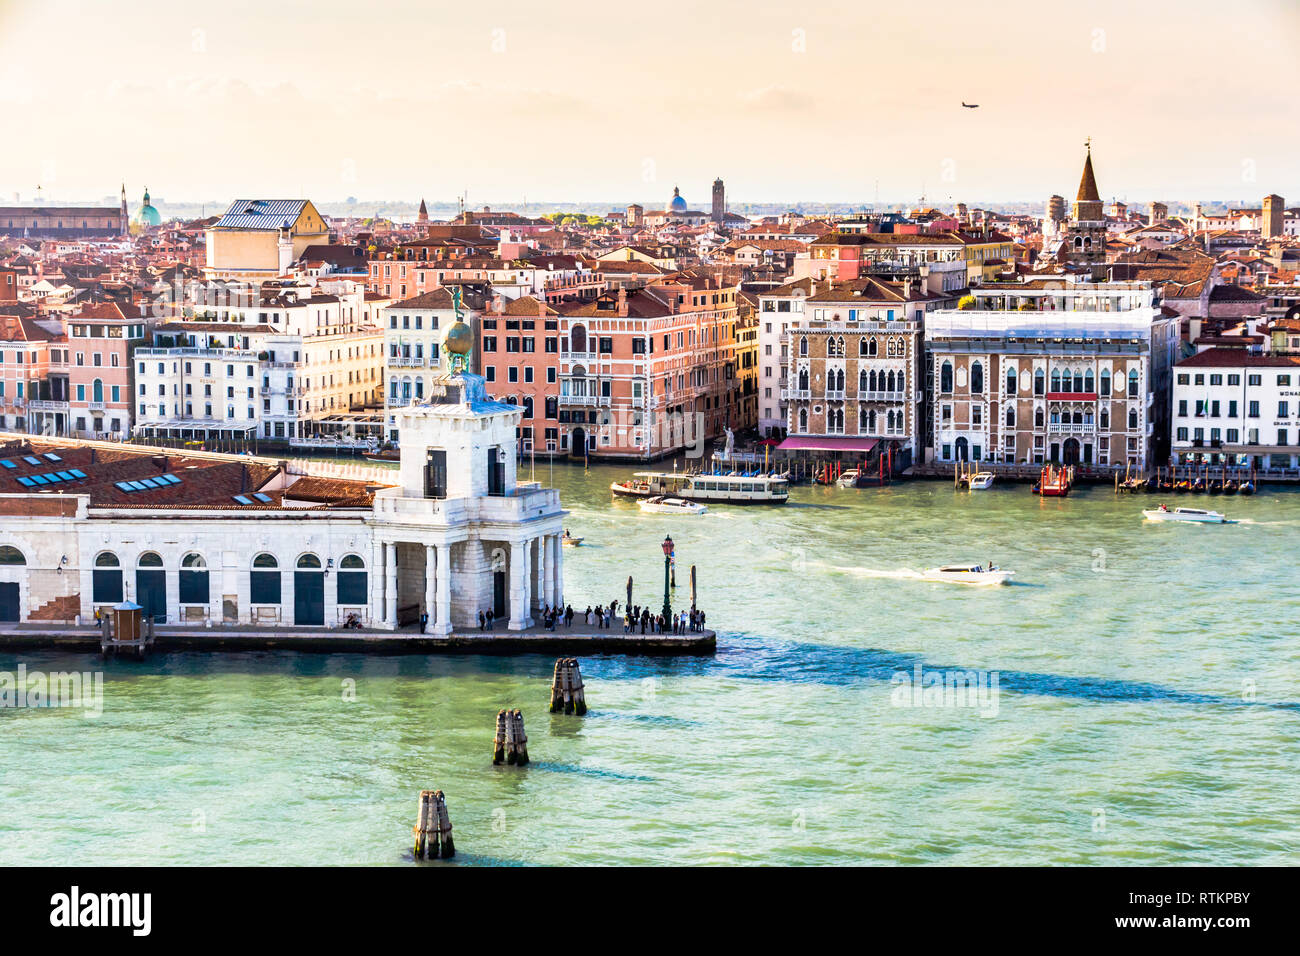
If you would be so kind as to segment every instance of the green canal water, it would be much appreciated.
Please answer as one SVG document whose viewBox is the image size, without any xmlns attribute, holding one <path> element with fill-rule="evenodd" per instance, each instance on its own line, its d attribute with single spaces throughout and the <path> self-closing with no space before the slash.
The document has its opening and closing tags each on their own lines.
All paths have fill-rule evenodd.
<svg viewBox="0 0 1300 956">
<path fill-rule="evenodd" d="M 1300 530 L 1300 493 L 1269 489 L 1252 498 L 1201 498 L 1241 522 L 1217 527 L 1144 524 L 1138 512 L 1157 500 L 1086 488 L 1067 500 L 1039 501 L 1022 485 L 969 495 L 940 482 L 915 482 L 881 490 L 796 489 L 785 508 L 713 508 L 702 518 L 642 515 L 633 504 L 610 501 L 608 483 L 629 469 L 537 468 L 537 478 L 561 488 L 568 526 L 587 543 L 565 553 L 566 595 L 576 608 L 621 597 L 632 573 L 637 603 L 661 602 L 663 535 L 678 542 L 678 603 L 688 600 L 688 566 L 699 566 L 700 602 L 720 636 L 715 659 L 584 658 L 590 714 L 584 719 L 546 713 L 552 658 L 173 655 L 107 665 L 101 717 L 67 709 L 0 709 L 0 863 L 402 864 L 422 787 L 446 791 L 461 865 L 590 863 L 1245 864 L 1300 861 L 1300 657 L 1296 633 L 1300 594 L 1294 558 Z M 997 706 L 904 706 L 893 677 L 921 672 L 997 671 Z M 994 562 L 1017 571 L 1014 586 L 978 589 L 916 581 L 909 572 L 950 561 Z M 523 770 L 490 765 L 494 713 L 503 705 L 524 710 L 533 765 Z M 99 669 L 98 658 L 34 653 L 21 660 L 31 670 Z"/>
</svg>

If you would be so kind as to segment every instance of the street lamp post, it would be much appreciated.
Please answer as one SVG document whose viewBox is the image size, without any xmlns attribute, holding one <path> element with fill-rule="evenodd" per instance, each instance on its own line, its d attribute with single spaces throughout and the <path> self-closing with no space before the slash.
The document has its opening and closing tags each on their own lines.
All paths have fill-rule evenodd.
<svg viewBox="0 0 1300 956">
<path fill-rule="evenodd" d="M 664 600 L 662 613 L 666 625 L 671 619 L 671 613 L 669 589 L 670 585 L 670 565 L 674 549 L 674 544 L 670 536 L 666 536 L 662 544 L 665 560 Z"/>
</svg>

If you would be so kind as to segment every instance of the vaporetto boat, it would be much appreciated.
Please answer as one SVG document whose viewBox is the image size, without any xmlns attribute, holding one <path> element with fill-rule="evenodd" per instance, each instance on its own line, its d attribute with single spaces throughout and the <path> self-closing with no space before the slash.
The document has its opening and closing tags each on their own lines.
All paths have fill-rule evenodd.
<svg viewBox="0 0 1300 956">
<path fill-rule="evenodd" d="M 1214 511 L 1186 508 L 1178 508 L 1171 510 L 1163 507 L 1156 509 L 1144 509 L 1142 513 L 1147 521 L 1204 523 L 1221 524 L 1228 521 L 1225 515 Z"/>
<path fill-rule="evenodd" d="M 789 482 L 785 477 L 766 475 L 735 475 L 638 472 L 628 481 L 610 483 L 610 490 L 615 496 L 641 498 L 668 496 L 709 503 L 746 504 L 784 504 L 789 498 Z"/>
</svg>

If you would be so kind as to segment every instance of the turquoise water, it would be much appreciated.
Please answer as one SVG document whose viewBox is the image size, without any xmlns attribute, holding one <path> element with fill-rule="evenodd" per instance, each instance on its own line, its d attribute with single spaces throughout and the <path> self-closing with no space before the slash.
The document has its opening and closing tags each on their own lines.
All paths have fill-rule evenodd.
<svg viewBox="0 0 1300 956">
<path fill-rule="evenodd" d="M 938 481 L 875 490 L 796 488 L 786 508 L 713 508 L 702 518 L 642 515 L 631 502 L 611 502 L 606 486 L 628 468 L 555 468 L 571 529 L 588 543 L 565 553 L 566 596 L 577 608 L 623 596 L 627 574 L 635 575 L 637 603 L 662 601 L 662 536 L 677 541 L 679 601 L 688 600 L 688 566 L 699 566 L 700 600 L 720 638 L 716 659 L 584 658 L 591 714 L 583 719 L 546 713 L 553 658 L 170 655 L 107 665 L 102 717 L 58 709 L 0 711 L 0 863 L 400 864 L 408 854 L 419 789 L 445 790 L 462 863 L 666 863 L 1239 864 L 1296 862 L 1300 813 L 1300 661 L 1294 625 L 1300 605 L 1293 555 L 1300 526 L 1300 493 L 1268 490 L 1252 498 L 1168 499 L 1223 510 L 1241 523 L 1215 527 L 1144 524 L 1138 511 L 1160 500 L 1089 488 L 1064 501 L 1039 501 L 1022 485 L 969 495 Z M 898 706 L 891 677 L 922 669 L 998 671 L 996 713 L 974 706 Z M 984 589 L 918 582 L 908 572 L 955 560 L 994 561 L 1017 572 L 1014 586 Z M 523 709 L 533 765 L 523 770 L 490 766 L 495 711 L 505 706 Z M 21 659 L 32 670 L 97 669 L 97 657 L 44 654 Z"/>
</svg>

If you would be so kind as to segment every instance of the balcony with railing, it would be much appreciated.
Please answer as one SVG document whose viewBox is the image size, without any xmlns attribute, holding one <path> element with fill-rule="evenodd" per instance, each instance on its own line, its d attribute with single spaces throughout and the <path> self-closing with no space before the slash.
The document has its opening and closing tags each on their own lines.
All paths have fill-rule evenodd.
<svg viewBox="0 0 1300 956">
<path fill-rule="evenodd" d="M 1058 434 L 1081 435 L 1096 433 L 1096 425 L 1092 423 L 1051 422 L 1047 426 L 1047 430 L 1049 434 Z"/>
<path fill-rule="evenodd" d="M 785 400 L 798 400 L 811 398 L 811 389 L 786 388 L 782 388 L 780 397 Z"/>
</svg>

